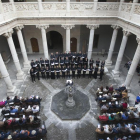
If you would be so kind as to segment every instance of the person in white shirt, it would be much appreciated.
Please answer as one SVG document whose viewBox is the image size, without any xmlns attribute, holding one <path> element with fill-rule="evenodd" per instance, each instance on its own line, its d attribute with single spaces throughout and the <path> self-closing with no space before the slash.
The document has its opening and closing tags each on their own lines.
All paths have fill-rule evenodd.
<svg viewBox="0 0 140 140">
<path fill-rule="evenodd" d="M 38 105 L 34 105 L 32 108 L 33 113 L 35 113 L 39 112 L 39 106 Z"/>
</svg>

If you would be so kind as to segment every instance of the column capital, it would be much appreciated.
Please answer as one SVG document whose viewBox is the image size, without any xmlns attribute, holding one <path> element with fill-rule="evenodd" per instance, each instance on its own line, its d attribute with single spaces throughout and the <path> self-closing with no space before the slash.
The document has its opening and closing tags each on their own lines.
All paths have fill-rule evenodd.
<svg viewBox="0 0 140 140">
<path fill-rule="evenodd" d="M 3 36 L 7 38 L 12 37 L 13 31 L 13 29 L 11 29 L 11 30 L 3 34 Z"/>
<path fill-rule="evenodd" d="M 128 37 L 128 36 L 132 34 L 128 31 L 123 29 L 123 35 Z"/>
<path fill-rule="evenodd" d="M 41 29 L 45 29 L 49 28 L 49 27 L 48 23 L 47 25 L 36 25 L 36 28 Z"/>
<path fill-rule="evenodd" d="M 120 26 L 116 25 L 111 25 L 112 28 L 116 30 L 120 29 Z"/>
<path fill-rule="evenodd" d="M 92 24 L 94 25 L 90 24 L 92 25 L 87 25 L 87 29 L 88 28 L 92 30 L 96 30 L 95 29 L 99 28 L 99 25 L 95 24 L 96 25 Z"/>
<path fill-rule="evenodd" d="M 136 40 L 138 44 L 139 46 L 140 44 L 140 37 L 137 37 Z"/>
<path fill-rule="evenodd" d="M 21 30 L 25 27 L 22 25 L 20 25 L 14 28 L 17 32 L 18 31 Z"/>
<path fill-rule="evenodd" d="M 66 25 L 61 25 L 61 27 L 63 27 L 65 29 L 71 29 L 75 27 L 75 25 L 64 24 Z"/>
</svg>

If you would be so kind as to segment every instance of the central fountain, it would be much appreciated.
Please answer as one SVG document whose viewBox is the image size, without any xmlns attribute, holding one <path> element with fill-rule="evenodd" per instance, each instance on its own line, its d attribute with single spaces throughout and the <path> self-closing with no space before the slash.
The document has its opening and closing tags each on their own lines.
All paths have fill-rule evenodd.
<svg viewBox="0 0 140 140">
<path fill-rule="evenodd" d="M 65 89 L 68 96 L 68 98 L 66 102 L 66 106 L 69 107 L 74 107 L 75 106 L 75 102 L 73 98 L 74 93 L 75 89 L 74 91 L 74 86 L 70 86 L 70 85 L 65 88 L 67 89 Z"/>
<path fill-rule="evenodd" d="M 78 120 L 82 118 L 89 110 L 90 108 L 89 99 L 87 95 L 76 89 L 74 85 L 73 84 L 68 82 L 66 85 L 65 89 L 62 90 L 53 96 L 52 99 L 51 109 L 60 119 L 65 120 Z"/>
</svg>

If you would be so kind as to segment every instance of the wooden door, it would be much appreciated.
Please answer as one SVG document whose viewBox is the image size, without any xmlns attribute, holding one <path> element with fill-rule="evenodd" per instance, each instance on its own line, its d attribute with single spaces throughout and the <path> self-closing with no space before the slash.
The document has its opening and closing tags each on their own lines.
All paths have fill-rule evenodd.
<svg viewBox="0 0 140 140">
<path fill-rule="evenodd" d="M 31 41 L 32 49 L 33 52 L 39 52 L 38 40 L 35 38 L 31 38 L 30 41 Z"/>
<path fill-rule="evenodd" d="M 86 40 L 83 40 L 82 53 L 86 53 L 86 49 L 87 43 L 86 45 Z"/>
<path fill-rule="evenodd" d="M 77 39 L 75 38 L 71 38 L 70 42 L 71 44 L 71 52 L 77 52 Z"/>
</svg>

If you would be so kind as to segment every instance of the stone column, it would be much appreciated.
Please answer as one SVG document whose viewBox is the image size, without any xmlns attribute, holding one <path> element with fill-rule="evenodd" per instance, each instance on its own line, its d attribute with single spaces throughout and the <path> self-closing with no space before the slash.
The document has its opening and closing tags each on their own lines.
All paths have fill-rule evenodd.
<svg viewBox="0 0 140 140">
<path fill-rule="evenodd" d="M 125 30 L 123 30 L 123 37 L 120 48 L 116 63 L 115 68 L 116 69 L 112 70 L 114 78 L 115 77 L 119 77 L 120 71 L 119 73 L 120 64 L 121 64 L 124 53 L 124 52 L 128 38 L 128 37 L 131 33 Z"/>
<path fill-rule="evenodd" d="M 38 0 L 38 2 L 39 12 L 42 12 L 43 9 L 42 4 L 42 0 Z"/>
<path fill-rule="evenodd" d="M 140 38 L 135 39 L 137 40 L 138 44 L 135 54 L 133 58 L 133 60 L 127 75 L 125 82 L 126 87 L 129 89 L 130 89 L 130 85 L 135 72 L 140 59 Z"/>
<path fill-rule="evenodd" d="M 67 16 L 70 16 L 70 0 L 66 0 L 66 8 Z"/>
<path fill-rule="evenodd" d="M 116 25 L 114 25 L 110 26 L 114 29 L 111 41 L 109 50 L 107 59 L 105 65 L 108 66 L 112 64 L 112 57 L 115 45 L 118 32 L 118 30 L 120 27 Z"/>
<path fill-rule="evenodd" d="M 71 52 L 70 47 L 70 29 L 71 29 L 76 26 L 72 25 L 63 25 L 60 27 L 64 27 L 62 28 L 66 29 L 66 52 L 68 53 L 70 50 Z"/>
<path fill-rule="evenodd" d="M 46 36 L 46 29 L 49 28 L 49 25 L 36 25 L 36 29 L 37 28 L 41 29 L 42 39 L 44 52 L 44 57 L 48 59 L 49 58 L 48 53 L 48 48 Z"/>
<path fill-rule="evenodd" d="M 30 68 L 30 63 L 28 59 L 26 50 L 23 38 L 22 34 L 21 29 L 25 27 L 22 25 L 20 26 L 15 27 L 15 29 L 17 32 L 17 34 L 20 46 L 22 54 L 24 60 L 23 64 L 25 69 L 26 68 Z"/>
<path fill-rule="evenodd" d="M 94 39 L 94 35 L 95 29 L 96 29 L 100 26 L 98 25 L 87 25 L 87 28 L 91 29 L 90 30 L 89 42 L 88 51 L 88 60 L 90 60 L 92 55 L 92 51 Z"/>
<path fill-rule="evenodd" d="M 16 88 L 15 85 L 14 87 L 11 80 L 9 76 L 9 74 L 3 61 L 1 54 L 0 55 L 0 71 L 3 78 L 6 84 L 7 88 L 7 96 L 11 96 L 15 94 L 14 93 Z"/>
<path fill-rule="evenodd" d="M 13 30 L 12 30 L 8 32 L 3 34 L 3 37 L 4 35 L 7 39 L 9 46 L 13 59 L 15 65 L 17 70 L 17 75 L 16 73 L 17 79 L 18 80 L 23 80 L 25 76 L 23 70 L 22 72 L 21 68 L 17 54 L 14 44 L 12 37 Z"/>
<path fill-rule="evenodd" d="M 97 8 L 98 0 L 94 0 L 94 12 L 96 12 Z"/>
</svg>

